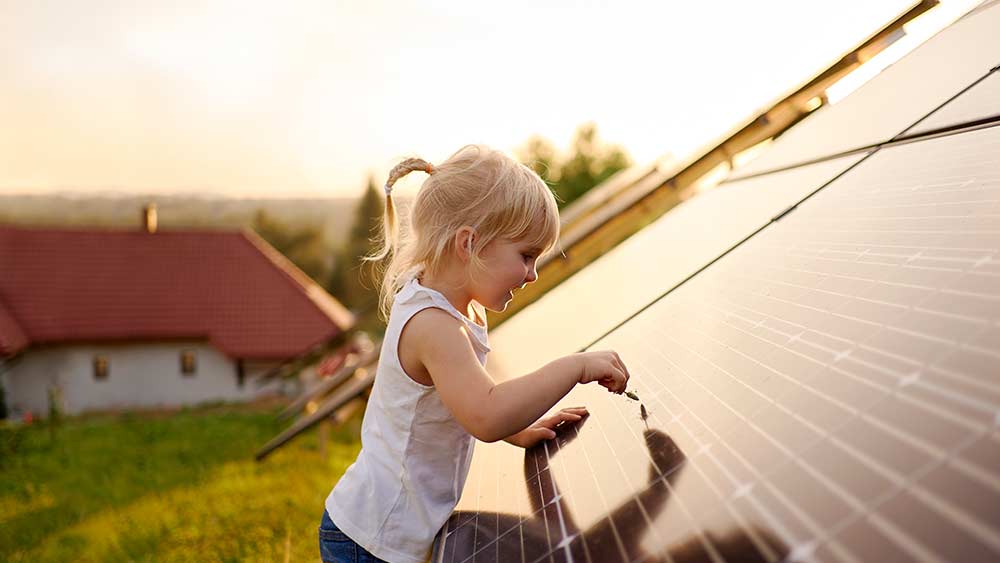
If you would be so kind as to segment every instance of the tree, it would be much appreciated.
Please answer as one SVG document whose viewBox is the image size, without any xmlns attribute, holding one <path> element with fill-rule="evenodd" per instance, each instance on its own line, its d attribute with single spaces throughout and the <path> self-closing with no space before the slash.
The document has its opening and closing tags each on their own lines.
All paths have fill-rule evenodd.
<svg viewBox="0 0 1000 563">
<path fill-rule="evenodd" d="M 555 179 L 558 175 L 557 151 L 550 141 L 538 135 L 534 135 L 528 139 L 523 147 L 516 151 L 517 158 L 540 176 L 550 186 L 555 183 Z"/>
<path fill-rule="evenodd" d="M 631 165 L 630 159 L 623 149 L 615 145 L 607 145 L 599 141 L 596 125 L 592 123 L 586 123 L 578 128 L 574 135 L 570 153 L 563 158 L 559 157 L 551 143 L 543 138 L 537 136 L 530 138 L 518 154 L 519 159 L 538 173 L 554 189 L 561 209 L 617 172 Z"/>
<path fill-rule="evenodd" d="M 367 188 L 355 209 L 355 216 L 347 239 L 342 249 L 337 253 L 335 270 L 327 289 L 339 300 L 353 310 L 360 311 L 377 302 L 379 281 L 374 274 L 373 266 L 362 259 L 373 251 L 373 238 L 380 232 L 384 206 L 382 197 L 373 177 L 369 177 Z"/>
<path fill-rule="evenodd" d="M 331 266 L 321 227 L 314 225 L 309 225 L 297 229 L 293 229 L 263 209 L 257 209 L 251 226 L 255 232 L 286 257 L 311 278 L 321 285 L 328 284 L 331 272 Z"/>
</svg>

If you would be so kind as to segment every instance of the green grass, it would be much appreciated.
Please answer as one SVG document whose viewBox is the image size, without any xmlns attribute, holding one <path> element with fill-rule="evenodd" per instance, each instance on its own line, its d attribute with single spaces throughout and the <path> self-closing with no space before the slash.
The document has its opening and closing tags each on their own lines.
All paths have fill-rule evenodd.
<svg viewBox="0 0 1000 563">
<path fill-rule="evenodd" d="M 326 459 L 319 456 L 316 429 L 302 435 L 258 464 L 253 459 L 254 451 L 286 426 L 274 420 L 275 408 L 223 405 L 163 414 L 99 415 L 65 419 L 53 434 L 44 424 L 0 429 L 0 562 L 67 561 L 286 561 L 319 561 L 316 532 L 327 493 L 359 451 L 360 413 L 330 432 Z"/>
</svg>

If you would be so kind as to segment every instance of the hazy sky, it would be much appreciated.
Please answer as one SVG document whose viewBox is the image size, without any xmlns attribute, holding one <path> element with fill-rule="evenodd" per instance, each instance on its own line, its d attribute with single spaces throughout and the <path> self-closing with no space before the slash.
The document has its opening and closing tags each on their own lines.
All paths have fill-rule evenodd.
<svg viewBox="0 0 1000 563">
<path fill-rule="evenodd" d="M 757 110 L 814 75 L 914 2 L 902 0 L 665 2 L 659 1 L 593 1 L 419 2 L 379 0 L 262 2 L 110 0 L 0 0 L 0 193 L 37 193 L 59 191 L 193 192 L 261 196 L 358 194 L 371 172 L 380 182 L 397 159 L 415 154 L 437 162 L 465 143 L 482 142 L 510 151 L 537 133 L 564 149 L 579 123 L 595 121 L 602 138 L 623 145 L 637 162 L 647 162 L 667 152 L 682 155 L 725 132 Z M 945 10 L 973 4 L 970 0 L 942 0 Z"/>
</svg>

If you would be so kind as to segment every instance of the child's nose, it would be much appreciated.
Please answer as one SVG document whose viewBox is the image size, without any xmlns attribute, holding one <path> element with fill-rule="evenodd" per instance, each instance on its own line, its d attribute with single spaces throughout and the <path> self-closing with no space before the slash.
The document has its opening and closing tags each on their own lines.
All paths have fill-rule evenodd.
<svg viewBox="0 0 1000 563">
<path fill-rule="evenodd" d="M 525 279 L 525 283 L 531 283 L 537 280 L 537 271 L 536 267 L 533 263 L 528 271 Z"/>
</svg>

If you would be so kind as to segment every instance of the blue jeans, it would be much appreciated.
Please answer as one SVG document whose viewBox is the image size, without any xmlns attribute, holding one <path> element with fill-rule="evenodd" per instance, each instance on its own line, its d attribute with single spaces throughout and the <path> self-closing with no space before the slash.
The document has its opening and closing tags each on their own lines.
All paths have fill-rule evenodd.
<svg viewBox="0 0 1000 563">
<path fill-rule="evenodd" d="M 325 563 L 386 563 L 364 549 L 336 527 L 326 510 L 324 511 L 318 533 L 321 559 Z"/>
</svg>

